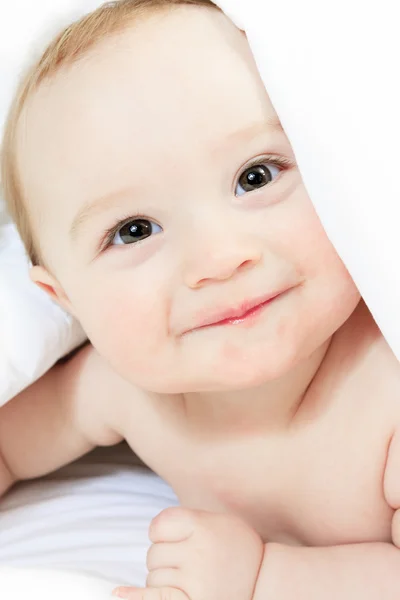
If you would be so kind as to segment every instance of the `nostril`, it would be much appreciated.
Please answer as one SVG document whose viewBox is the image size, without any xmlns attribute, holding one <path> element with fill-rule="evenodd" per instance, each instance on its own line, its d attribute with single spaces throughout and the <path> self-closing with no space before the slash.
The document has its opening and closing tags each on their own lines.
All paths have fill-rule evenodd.
<svg viewBox="0 0 400 600">
<path fill-rule="evenodd" d="M 243 270 L 253 265 L 255 261 L 250 259 L 249 260 L 245 260 L 239 267 L 240 270 Z"/>
</svg>

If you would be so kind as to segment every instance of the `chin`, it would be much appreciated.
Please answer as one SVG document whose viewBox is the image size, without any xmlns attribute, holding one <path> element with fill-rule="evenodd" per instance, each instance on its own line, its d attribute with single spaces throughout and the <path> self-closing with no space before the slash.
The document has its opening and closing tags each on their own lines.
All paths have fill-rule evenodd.
<svg viewBox="0 0 400 600">
<path fill-rule="evenodd" d="M 276 348 L 274 349 L 262 347 L 250 351 L 240 352 L 240 357 L 227 359 L 226 355 L 213 369 L 212 375 L 210 378 L 210 389 L 217 390 L 236 390 L 257 387 L 280 378 L 288 374 L 298 363 L 302 358 L 297 350 L 286 346 L 285 348 Z"/>
</svg>

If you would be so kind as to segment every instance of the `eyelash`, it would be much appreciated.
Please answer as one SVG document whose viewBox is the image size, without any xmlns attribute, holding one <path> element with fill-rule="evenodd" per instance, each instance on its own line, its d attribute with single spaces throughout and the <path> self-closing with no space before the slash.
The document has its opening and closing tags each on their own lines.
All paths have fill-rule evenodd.
<svg viewBox="0 0 400 600">
<path fill-rule="evenodd" d="M 264 155 L 253 159 L 239 170 L 235 177 L 235 185 L 239 178 L 241 173 L 257 165 L 267 163 L 277 167 L 280 167 L 283 172 L 293 167 L 294 163 L 291 159 L 278 155 Z M 105 229 L 101 237 L 101 241 L 99 247 L 100 252 L 104 251 L 110 247 L 115 236 L 120 229 L 129 222 L 139 219 L 149 219 L 145 215 L 139 214 L 134 215 L 130 214 L 123 218 L 118 218 L 113 226 Z M 141 243 L 137 241 L 135 245 L 140 244 Z"/>
<path fill-rule="evenodd" d="M 149 218 L 141 214 L 130 214 L 124 218 L 118 218 L 113 226 L 104 230 L 99 248 L 100 252 L 107 250 L 111 245 L 114 238 L 120 229 L 130 222 L 140 219 L 147 220 Z M 139 240 L 135 245 L 140 244 Z"/>
<path fill-rule="evenodd" d="M 267 164 L 279 167 L 282 171 L 286 171 L 294 166 L 294 161 L 286 157 L 278 155 L 263 155 L 253 159 L 239 170 L 235 177 L 235 182 L 237 182 L 239 178 L 241 173 L 257 165 L 263 164 Z"/>
</svg>

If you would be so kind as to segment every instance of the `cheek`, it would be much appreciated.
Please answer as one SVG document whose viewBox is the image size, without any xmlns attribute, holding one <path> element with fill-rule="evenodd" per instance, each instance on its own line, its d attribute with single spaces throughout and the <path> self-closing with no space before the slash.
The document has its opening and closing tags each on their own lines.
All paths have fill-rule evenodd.
<svg viewBox="0 0 400 600">
<path fill-rule="evenodd" d="M 93 345 L 117 372 L 134 383 L 151 378 L 154 373 L 155 363 L 165 348 L 167 330 L 166 305 L 162 294 L 151 294 L 150 292 L 131 284 L 122 285 L 114 279 L 104 276 L 108 283 L 107 287 L 94 284 L 81 286 L 78 293 L 73 294 L 73 302 L 76 313 Z"/>
<path fill-rule="evenodd" d="M 357 305 L 360 299 L 359 293 L 350 275 L 327 236 L 317 215 L 310 201 L 303 188 L 296 197 L 281 220 L 282 225 L 279 235 L 275 236 L 273 241 L 276 251 L 285 256 L 294 266 L 299 274 L 305 281 L 304 300 L 302 304 L 302 318 L 313 324 L 317 336 L 319 331 L 328 337 L 347 320 Z"/>
<path fill-rule="evenodd" d="M 284 206 L 274 233 L 272 242 L 276 251 L 287 258 L 307 280 L 322 276 L 333 279 L 337 277 L 349 280 L 349 276 L 342 262 L 328 238 L 323 227 L 302 184 L 291 200 Z"/>
<path fill-rule="evenodd" d="M 304 229 L 306 233 L 303 254 L 299 253 L 305 276 L 310 285 L 315 285 L 316 301 L 325 302 L 328 308 L 345 312 L 354 308 L 359 299 L 359 293 L 347 269 L 326 234 L 316 214 L 312 213 Z"/>
<path fill-rule="evenodd" d="M 308 303 L 304 306 L 304 317 L 313 325 L 316 336 L 326 339 L 342 326 L 351 315 L 360 301 L 360 295 L 349 273 L 320 225 L 317 226 L 309 237 L 310 243 L 306 249 L 300 267 L 303 271 L 306 282 L 307 296 Z"/>
<path fill-rule="evenodd" d="M 284 208 L 280 217 L 279 227 L 276 228 L 276 235 L 274 235 L 273 242 L 277 250 L 288 258 L 297 266 L 299 271 L 303 272 L 311 273 L 320 262 L 325 260 L 325 256 L 330 257 L 334 250 L 310 201 L 302 190 Z"/>
</svg>

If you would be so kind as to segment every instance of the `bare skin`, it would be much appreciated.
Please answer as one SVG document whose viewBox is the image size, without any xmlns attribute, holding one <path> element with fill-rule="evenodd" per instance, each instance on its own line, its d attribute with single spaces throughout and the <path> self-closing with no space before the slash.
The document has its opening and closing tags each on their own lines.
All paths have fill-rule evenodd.
<svg viewBox="0 0 400 600">
<path fill-rule="evenodd" d="M 93 344 L 54 370 L 0 410 L 1 489 L 6 490 L 14 480 L 39 476 L 69 462 L 97 445 L 112 445 L 125 438 L 134 451 L 175 489 L 183 508 L 162 513 L 152 525 L 147 589 L 119 591 L 133 598 L 191 600 L 286 600 L 306 598 L 393 598 L 400 584 L 399 524 L 400 490 L 398 482 L 400 403 L 400 368 L 320 224 L 302 183 L 293 153 L 257 73 L 245 37 L 221 14 L 210 10 L 182 7 L 147 19 L 98 47 L 84 62 L 42 86 L 28 106 L 20 133 L 19 158 L 32 219 L 46 264 L 32 269 L 32 278 L 81 321 Z M 271 298 L 256 314 L 242 316 L 255 298 Z M 150 234 L 137 241 L 135 234 L 146 229 Z"/>
</svg>

